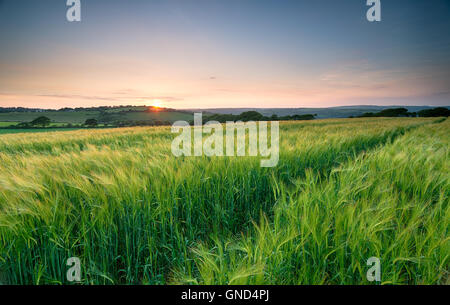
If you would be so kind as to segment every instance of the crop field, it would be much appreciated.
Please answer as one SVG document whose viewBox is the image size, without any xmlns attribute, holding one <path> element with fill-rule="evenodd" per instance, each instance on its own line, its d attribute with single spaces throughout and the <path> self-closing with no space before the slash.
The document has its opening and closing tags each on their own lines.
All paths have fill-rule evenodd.
<svg viewBox="0 0 450 305">
<path fill-rule="evenodd" d="M 449 284 L 450 251 L 449 164 L 450 121 L 439 118 L 367 118 L 363 119 L 339 119 L 280 123 L 280 157 L 278 165 L 272 168 L 260 168 L 259 157 L 174 157 L 171 151 L 171 143 L 175 136 L 168 127 L 144 127 L 7 134 L 0 135 L 0 282 L 8 284 L 66 284 L 67 258 L 80 258 L 82 284 L 371 284 L 366 277 L 368 257 L 378 257 L 381 262 L 381 284 Z"/>
<path fill-rule="evenodd" d="M 27 133 L 36 133 L 45 132 L 64 131 L 77 130 L 80 128 L 58 128 L 52 127 L 54 128 L 43 128 L 23 129 L 13 129 L 15 128 L 9 129 L 11 128 L 5 129 L 1 129 L 0 127 L 0 135 L 4 134 L 8 134 Z"/>
<path fill-rule="evenodd" d="M 88 119 L 95 119 L 100 120 L 103 114 L 99 111 L 43 111 L 41 112 L 16 112 L 0 113 L 0 127 L 3 127 L 22 122 L 29 122 L 41 116 L 46 116 L 52 121 L 54 126 L 60 123 L 83 124 Z M 121 121 L 126 120 L 137 121 L 141 120 L 150 121 L 166 121 L 173 122 L 179 120 L 192 120 L 192 114 L 177 111 L 169 112 L 128 112 L 121 109 L 122 113 L 117 110 L 106 111 L 106 113 L 110 121 L 118 120 Z"/>
</svg>

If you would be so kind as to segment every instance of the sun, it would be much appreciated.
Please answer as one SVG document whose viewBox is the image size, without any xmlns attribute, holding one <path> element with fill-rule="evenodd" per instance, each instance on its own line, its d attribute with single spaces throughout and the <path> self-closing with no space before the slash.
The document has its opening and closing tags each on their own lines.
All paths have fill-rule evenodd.
<svg viewBox="0 0 450 305">
<path fill-rule="evenodd" d="M 151 106 L 156 108 L 160 108 L 164 107 L 162 105 L 162 101 L 159 99 L 153 99 L 151 105 Z"/>
</svg>

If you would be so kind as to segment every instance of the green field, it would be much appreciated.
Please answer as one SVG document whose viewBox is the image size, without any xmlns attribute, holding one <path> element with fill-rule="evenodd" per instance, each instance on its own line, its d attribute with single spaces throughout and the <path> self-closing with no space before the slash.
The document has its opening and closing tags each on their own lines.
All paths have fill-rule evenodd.
<svg viewBox="0 0 450 305">
<path fill-rule="evenodd" d="M 122 108 L 120 114 L 118 109 L 113 109 L 102 115 L 100 111 L 53 111 L 31 112 L 16 112 L 0 113 L 0 127 L 8 126 L 12 121 L 15 124 L 22 122 L 29 122 L 41 116 L 48 117 L 52 122 L 57 123 L 83 124 L 88 119 L 96 119 L 100 121 L 103 118 L 107 118 L 110 122 L 117 121 L 163 121 L 174 122 L 178 120 L 182 120 L 189 121 L 193 119 L 193 115 L 186 112 L 177 111 L 145 112 L 141 111 L 127 112 Z M 133 109 L 141 110 L 140 108 L 134 107 Z"/>
<path fill-rule="evenodd" d="M 285 122 L 280 124 L 280 161 L 275 168 L 260 168 L 259 157 L 174 157 L 171 152 L 172 134 L 169 127 L 143 127 L 0 135 L 0 281 L 10 284 L 66 284 L 67 258 L 80 257 L 83 284 L 370 284 L 366 278 L 368 257 L 378 257 L 382 262 L 382 284 L 448 284 L 450 247 L 449 168 L 450 121 L 445 119 L 409 118 L 375 118 L 371 119 L 340 119 L 302 122 Z"/>
<path fill-rule="evenodd" d="M 0 135 L 3 134 L 8 134 L 27 133 L 32 133 L 45 132 L 64 131 L 78 130 L 80 128 L 41 128 L 23 129 L 19 129 L 10 128 L 6 129 L 0 129 Z"/>
<path fill-rule="evenodd" d="M 12 121 L 8 121 L 2 122 L 0 120 L 0 127 L 7 127 L 11 126 L 16 125 L 21 122 Z"/>
<path fill-rule="evenodd" d="M 79 124 L 84 123 L 86 119 L 98 117 L 99 112 L 95 111 L 66 112 L 66 111 L 61 112 L 51 111 L 45 111 L 41 112 L 18 112 L 0 113 L 0 121 L 4 122 L 8 122 L 12 121 L 17 122 L 29 122 L 41 116 L 45 116 L 49 118 L 53 122 L 66 123 Z"/>
</svg>

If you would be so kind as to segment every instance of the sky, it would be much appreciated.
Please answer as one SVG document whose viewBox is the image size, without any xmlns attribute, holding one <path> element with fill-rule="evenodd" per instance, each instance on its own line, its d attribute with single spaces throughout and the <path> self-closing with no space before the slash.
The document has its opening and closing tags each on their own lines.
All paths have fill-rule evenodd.
<svg viewBox="0 0 450 305">
<path fill-rule="evenodd" d="M 0 107 L 29 107 L 52 108 L 110 105 L 152 105 L 174 108 L 268 108 L 325 107 L 355 105 L 450 105 L 450 0 L 381 0 L 381 22 L 369 22 L 366 17 L 367 0 L 81 0 L 81 22 L 68 22 L 66 0 L 0 0 Z"/>
</svg>

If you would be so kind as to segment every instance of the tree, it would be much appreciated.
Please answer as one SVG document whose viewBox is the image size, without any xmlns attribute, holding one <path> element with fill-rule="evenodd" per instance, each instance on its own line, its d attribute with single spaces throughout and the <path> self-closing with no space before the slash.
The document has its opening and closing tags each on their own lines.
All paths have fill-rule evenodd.
<svg viewBox="0 0 450 305">
<path fill-rule="evenodd" d="M 33 120 L 30 124 L 34 126 L 40 126 L 44 127 L 49 125 L 51 121 L 50 120 L 49 118 L 44 116 L 41 116 Z"/>
<path fill-rule="evenodd" d="M 408 110 L 405 108 L 392 108 L 390 109 L 385 109 L 376 114 L 376 116 L 381 117 L 401 117 L 399 116 L 405 117 L 409 116 Z"/>
<path fill-rule="evenodd" d="M 438 107 L 438 108 L 422 110 L 423 111 L 419 111 L 418 115 L 421 117 L 446 117 L 450 116 L 450 111 L 448 108 L 442 107 Z"/>
<path fill-rule="evenodd" d="M 250 121 L 261 121 L 265 119 L 266 119 L 263 115 L 258 112 L 254 111 L 246 111 L 248 112 L 244 112 L 239 115 L 239 120 L 241 120 L 245 122 Z"/>
<path fill-rule="evenodd" d="M 96 119 L 87 119 L 84 124 L 86 126 L 91 127 L 95 127 L 99 124 L 98 123 Z"/>
<path fill-rule="evenodd" d="M 373 113 L 371 112 L 365 113 L 357 117 L 405 117 L 416 116 L 416 114 L 414 113 L 409 113 L 407 109 L 405 108 L 389 108 L 381 111 L 377 113 Z"/>
</svg>

